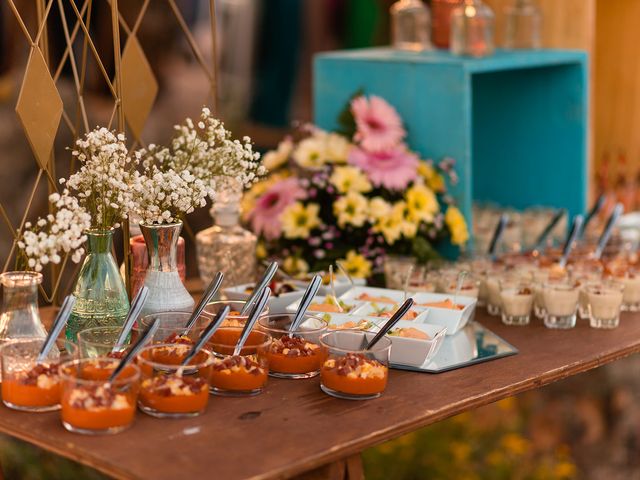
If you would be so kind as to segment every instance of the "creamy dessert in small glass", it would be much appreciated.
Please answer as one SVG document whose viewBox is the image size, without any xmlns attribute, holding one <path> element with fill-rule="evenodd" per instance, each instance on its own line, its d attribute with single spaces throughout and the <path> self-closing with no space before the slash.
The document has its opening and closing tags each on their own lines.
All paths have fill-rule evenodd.
<svg viewBox="0 0 640 480">
<path fill-rule="evenodd" d="M 520 280 L 516 281 L 505 279 L 499 281 L 501 307 L 501 314 L 502 322 L 507 325 L 527 325 L 530 321 L 530 317 L 533 305 L 534 295 L 530 282 Z"/>
<path fill-rule="evenodd" d="M 640 274 L 632 269 L 628 269 L 624 270 L 619 270 L 613 274 L 614 279 L 624 285 L 622 310 L 634 312 L 640 311 Z"/>
<path fill-rule="evenodd" d="M 457 275 L 443 278 L 442 285 L 442 292 L 448 294 L 455 294 L 475 298 L 477 299 L 479 294 L 479 288 L 480 280 L 475 275 L 467 274 L 462 280 L 460 291 L 457 291 L 458 277 Z"/>
<path fill-rule="evenodd" d="M 586 260 L 570 265 L 569 274 L 572 281 L 578 285 L 579 289 L 578 318 L 585 320 L 589 318 L 587 292 L 587 286 L 601 283 L 603 272 L 603 268 L 600 263 Z"/>
<path fill-rule="evenodd" d="M 618 282 L 604 282 L 597 284 L 588 286 L 586 290 L 589 313 L 590 326 L 594 328 L 601 328 L 605 329 L 616 328 L 619 324 L 620 312 L 623 300 L 624 285 Z"/>
<path fill-rule="evenodd" d="M 576 314 L 579 300 L 580 288 L 575 282 L 547 282 L 542 289 L 542 296 L 545 312 L 544 323 L 547 328 L 562 329 L 574 328 L 576 321 Z"/>
</svg>

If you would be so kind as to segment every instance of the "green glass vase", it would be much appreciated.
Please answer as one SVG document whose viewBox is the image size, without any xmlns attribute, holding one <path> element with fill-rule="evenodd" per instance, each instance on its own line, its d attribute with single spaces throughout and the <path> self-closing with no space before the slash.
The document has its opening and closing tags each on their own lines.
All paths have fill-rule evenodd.
<svg viewBox="0 0 640 480">
<path fill-rule="evenodd" d="M 103 326 L 121 326 L 124 322 L 129 309 L 129 302 L 125 286 L 112 252 L 113 230 L 90 230 L 86 232 L 87 238 L 87 255 L 83 264 L 73 293 L 77 300 L 67 324 L 66 331 L 66 338 L 75 342 L 78 332 L 89 328 Z"/>
</svg>

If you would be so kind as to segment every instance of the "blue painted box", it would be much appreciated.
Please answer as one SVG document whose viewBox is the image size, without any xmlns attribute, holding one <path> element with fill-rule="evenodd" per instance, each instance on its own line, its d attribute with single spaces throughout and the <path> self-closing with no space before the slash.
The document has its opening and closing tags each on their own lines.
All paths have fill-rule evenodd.
<svg viewBox="0 0 640 480">
<path fill-rule="evenodd" d="M 455 157 L 461 181 L 453 191 L 466 216 L 470 219 L 472 200 L 489 201 L 518 208 L 536 205 L 551 205 L 567 208 L 573 214 L 584 212 L 587 195 L 587 159 L 588 95 L 587 56 L 584 52 L 559 50 L 519 51 L 498 51 L 494 56 L 481 59 L 461 58 L 442 51 L 411 53 L 378 48 L 320 54 L 315 58 L 314 73 L 315 122 L 329 130 L 337 127 L 337 116 L 351 96 L 358 90 L 382 96 L 398 110 L 409 132 L 408 140 L 411 147 L 426 157 L 437 160 L 444 156 Z"/>
</svg>

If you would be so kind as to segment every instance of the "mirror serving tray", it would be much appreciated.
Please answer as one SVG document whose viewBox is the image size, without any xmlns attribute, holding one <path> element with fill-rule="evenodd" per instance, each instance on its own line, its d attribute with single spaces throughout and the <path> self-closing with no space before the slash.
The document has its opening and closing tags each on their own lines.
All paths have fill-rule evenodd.
<svg viewBox="0 0 640 480">
<path fill-rule="evenodd" d="M 462 330 L 451 336 L 446 336 L 442 346 L 436 355 L 420 367 L 391 364 L 392 368 L 411 371 L 431 373 L 439 373 L 517 354 L 518 350 L 513 346 L 500 337 L 477 322 L 473 321 L 466 325 Z"/>
</svg>

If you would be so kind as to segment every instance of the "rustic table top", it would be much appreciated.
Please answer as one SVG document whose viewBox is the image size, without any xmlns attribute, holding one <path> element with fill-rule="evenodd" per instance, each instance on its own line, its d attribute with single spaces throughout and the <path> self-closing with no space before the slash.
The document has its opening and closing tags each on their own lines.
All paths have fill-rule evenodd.
<svg viewBox="0 0 640 480">
<path fill-rule="evenodd" d="M 142 479 L 206 478 L 213 474 L 224 479 L 288 477 L 345 457 L 363 449 L 459 413 L 577 374 L 640 351 L 640 314 L 624 314 L 619 329 L 608 331 L 591 329 L 584 320 L 575 329 L 567 331 L 547 330 L 538 320 L 528 327 L 506 327 L 480 310 L 477 320 L 521 350 L 517 355 L 440 374 L 432 374 L 391 371 L 388 388 L 381 398 L 372 401 L 356 402 L 335 399 L 321 393 L 318 378 L 300 381 L 271 379 L 264 394 L 251 398 L 231 398 L 211 397 L 207 412 L 198 418 L 183 420 L 160 420 L 139 413 L 132 429 L 115 436 L 90 437 L 69 433 L 60 424 L 59 413 L 37 414 L 20 413 L 0 406 L 0 431 L 27 441 L 116 477 Z"/>
</svg>

